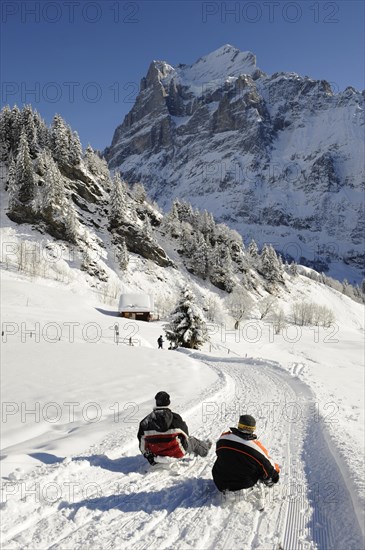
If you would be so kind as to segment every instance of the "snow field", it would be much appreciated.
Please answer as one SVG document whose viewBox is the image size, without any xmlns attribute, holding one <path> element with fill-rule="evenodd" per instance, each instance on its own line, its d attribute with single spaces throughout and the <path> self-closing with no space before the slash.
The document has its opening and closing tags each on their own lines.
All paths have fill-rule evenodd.
<svg viewBox="0 0 365 550">
<path fill-rule="evenodd" d="M 115 345 L 112 326 L 118 319 L 86 293 L 72 293 L 54 284 L 16 280 L 13 275 L 4 274 L 2 320 L 20 325 L 17 334 L 8 333 L 2 347 L 3 401 L 26 405 L 26 410 L 33 410 L 39 402 L 40 416 L 8 410 L 3 427 L 2 471 L 3 481 L 2 526 L 3 547 L 7 549 L 131 548 L 224 549 L 294 549 L 362 548 L 362 506 L 361 453 L 355 452 L 363 411 L 360 331 L 363 327 L 360 306 L 319 285 L 299 283 L 290 296 L 310 296 L 334 307 L 339 323 L 338 342 L 313 342 L 313 331 L 302 328 L 300 339 L 294 343 L 283 338 L 270 341 L 270 328 L 261 323 L 262 335 L 256 343 L 253 337 L 237 340 L 232 334 L 217 333 L 203 351 L 182 353 L 155 349 L 163 323 L 137 323 L 140 346 Z M 258 435 L 283 470 L 279 484 L 267 492 L 265 512 L 259 513 L 255 500 L 240 496 L 238 502 L 224 504 L 211 478 L 214 450 L 204 459 L 198 458 L 184 462 L 177 477 L 163 471 L 145 473 L 147 463 L 139 453 L 136 435 L 139 420 L 152 409 L 154 394 L 162 388 L 171 394 L 173 408 L 182 414 L 194 436 L 216 440 L 224 429 L 237 423 L 237 414 L 250 411 L 257 417 Z M 44 335 L 41 328 L 55 320 L 63 329 L 66 322 L 78 322 L 73 343 L 65 330 L 56 342 L 54 328 Z M 97 323 L 103 331 L 99 341 L 92 344 L 79 329 L 88 323 Z M 23 343 L 20 322 L 41 324 L 39 343 L 27 334 Z M 61 419 L 51 422 L 58 408 L 43 408 L 51 402 L 61 406 Z M 77 404 L 72 410 L 65 403 Z M 348 448 L 348 437 L 355 443 Z M 337 408 L 324 407 L 332 402 Z"/>
<path fill-rule="evenodd" d="M 58 500 L 53 504 L 35 503 L 16 495 L 14 501 L 5 505 L 4 518 L 16 509 L 22 521 L 14 528 L 13 516 L 9 516 L 8 548 L 100 548 L 160 548 L 304 548 L 332 548 L 334 543 L 342 547 L 357 549 L 361 543 L 360 529 L 354 524 L 355 512 L 351 513 L 352 503 L 344 481 L 329 452 L 323 449 L 323 434 L 318 423 L 315 435 L 310 441 L 310 454 L 305 449 L 305 442 L 310 413 L 299 423 L 288 422 L 274 431 L 267 418 L 257 418 L 260 438 L 271 450 L 271 455 L 280 462 L 282 473 L 280 485 L 267 492 L 267 507 L 261 514 L 250 501 L 240 501 L 222 507 L 222 501 L 212 482 L 210 473 L 214 458 L 212 451 L 207 459 L 195 458 L 177 478 L 161 471 L 145 474 L 145 461 L 137 452 L 137 441 L 124 452 L 123 437 L 120 432 L 82 455 L 61 463 L 42 467 L 25 477 L 30 483 L 73 484 L 78 490 L 81 486 L 87 494 L 80 495 L 77 489 L 69 500 Z M 310 409 L 310 390 L 299 381 L 291 378 L 272 364 L 258 361 L 237 359 L 227 362 L 205 357 L 213 369 L 221 373 L 216 382 L 201 392 L 200 397 L 190 404 L 192 411 L 197 402 L 212 403 L 238 400 L 243 407 L 254 392 L 262 403 L 271 398 L 289 401 L 297 398 Z M 201 437 L 211 436 L 218 437 L 220 432 L 227 427 L 227 420 L 216 414 L 206 414 L 200 430 L 193 430 L 194 422 L 190 422 L 192 433 Z M 313 454 L 321 453 L 319 464 L 314 460 Z M 309 471 L 313 477 L 311 481 L 306 477 Z M 201 421 L 195 414 L 195 423 Z M 205 359 L 200 353 L 198 359 Z"/>
</svg>

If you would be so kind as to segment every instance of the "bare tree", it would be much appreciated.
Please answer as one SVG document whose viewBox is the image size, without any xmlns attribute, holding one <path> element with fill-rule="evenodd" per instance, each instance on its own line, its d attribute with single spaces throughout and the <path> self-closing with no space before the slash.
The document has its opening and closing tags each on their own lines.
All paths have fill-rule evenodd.
<svg viewBox="0 0 365 550">
<path fill-rule="evenodd" d="M 258 304 L 258 308 L 260 313 L 260 318 L 261 320 L 265 318 L 269 313 L 273 311 L 274 308 L 276 303 L 276 299 L 272 296 L 268 296 L 260 301 Z"/>
<path fill-rule="evenodd" d="M 41 274 L 41 261 L 40 248 L 38 244 L 39 243 L 32 243 L 32 247 L 29 254 L 29 259 L 27 265 L 27 269 L 31 277 L 34 277 Z"/>
<path fill-rule="evenodd" d="M 331 309 L 326 306 L 322 306 L 313 302 L 295 302 L 292 306 L 292 315 L 294 324 L 304 326 L 312 325 L 328 327 L 335 321 L 335 317 L 334 313 Z"/>
<path fill-rule="evenodd" d="M 252 309 L 253 305 L 253 301 L 250 297 L 246 290 L 241 287 L 236 286 L 228 298 L 226 302 L 228 310 L 230 314 L 233 318 L 235 322 L 234 329 L 237 330 L 242 319 L 248 315 Z"/>
<path fill-rule="evenodd" d="M 336 320 L 335 315 L 333 311 L 326 307 L 325 306 L 325 310 L 323 313 L 322 326 L 327 327 L 331 326 L 335 321 Z"/>
<path fill-rule="evenodd" d="M 102 302 L 109 305 L 114 305 L 118 296 L 120 295 L 121 291 L 121 285 L 114 281 L 110 281 L 103 284 L 102 283 L 100 294 L 101 294 Z"/>
<path fill-rule="evenodd" d="M 292 304 L 292 312 L 293 320 L 294 324 L 302 326 L 312 324 L 313 316 L 313 304 L 308 302 L 300 301 L 302 302 L 296 302 Z"/>
<path fill-rule="evenodd" d="M 176 305 L 176 298 L 162 294 L 154 295 L 154 308 L 155 314 L 158 319 L 167 317 L 172 312 Z"/>
<path fill-rule="evenodd" d="M 221 303 L 218 297 L 213 295 L 209 295 L 206 299 L 204 303 L 204 311 L 206 315 L 207 320 L 211 322 L 221 322 L 223 317 L 223 313 Z"/>
<path fill-rule="evenodd" d="M 282 308 L 278 308 L 280 309 L 276 310 L 273 316 L 273 325 L 275 333 L 276 334 L 280 334 L 280 333 L 285 327 L 287 323 L 286 322 L 285 314 Z"/>
</svg>

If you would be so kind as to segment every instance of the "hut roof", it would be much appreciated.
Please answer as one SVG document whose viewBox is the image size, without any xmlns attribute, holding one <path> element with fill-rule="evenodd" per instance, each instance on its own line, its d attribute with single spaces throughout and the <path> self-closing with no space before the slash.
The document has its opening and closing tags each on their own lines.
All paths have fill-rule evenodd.
<svg viewBox="0 0 365 550">
<path fill-rule="evenodd" d="M 153 298 L 151 295 L 139 293 L 140 294 L 123 294 L 120 296 L 119 307 L 119 312 L 149 312 L 153 311 Z"/>
</svg>

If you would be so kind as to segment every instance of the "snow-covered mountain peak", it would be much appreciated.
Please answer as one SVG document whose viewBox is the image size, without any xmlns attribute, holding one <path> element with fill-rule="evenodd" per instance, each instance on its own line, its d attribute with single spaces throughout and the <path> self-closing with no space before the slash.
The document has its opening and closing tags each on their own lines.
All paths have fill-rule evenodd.
<svg viewBox="0 0 365 550">
<path fill-rule="evenodd" d="M 255 56 L 250 52 L 243 52 L 230 45 L 226 45 L 188 65 L 169 65 L 164 62 L 153 62 L 146 78 L 142 79 L 141 90 L 132 109 L 123 122 L 115 131 L 111 146 L 104 151 L 111 169 L 119 168 L 127 182 L 142 181 L 153 197 L 164 207 L 169 207 L 175 197 L 188 199 L 195 207 L 208 208 L 215 216 L 240 232 L 248 242 L 253 238 L 261 244 L 272 242 L 285 256 L 291 243 L 295 243 L 296 259 L 322 270 L 330 270 L 336 277 L 360 280 L 363 272 L 363 184 L 364 180 L 363 149 L 364 144 L 363 123 L 364 95 L 350 87 L 337 94 L 325 80 L 318 80 L 292 72 L 276 72 L 270 76 L 256 68 Z"/>
<path fill-rule="evenodd" d="M 233 46 L 227 44 L 200 58 L 194 63 L 190 65 L 184 64 L 178 64 L 175 68 L 163 60 L 153 60 L 150 66 L 146 78 L 142 83 L 142 90 L 154 83 L 158 80 L 163 86 L 167 90 L 170 85 L 183 87 L 195 95 L 200 95 L 204 93 L 204 89 L 223 84 L 242 75 L 252 75 L 257 69 L 255 55 L 248 51 L 243 52 Z"/>
<path fill-rule="evenodd" d="M 248 51 L 243 52 L 232 46 L 227 44 L 203 57 L 199 58 L 196 63 L 187 68 L 191 70 L 194 69 L 192 76 L 197 77 L 201 80 L 204 74 L 214 79 L 218 77 L 226 78 L 228 76 L 234 76 L 238 77 L 242 74 L 251 74 L 256 68 L 256 58 L 254 54 Z"/>
<path fill-rule="evenodd" d="M 166 62 L 161 60 L 153 60 L 150 66 L 148 73 L 155 73 L 157 72 L 160 79 L 162 79 L 169 75 L 171 72 L 175 72 L 174 68 Z"/>
<path fill-rule="evenodd" d="M 207 84 L 219 82 L 223 83 L 229 78 L 233 77 L 237 78 L 241 75 L 246 74 L 251 75 L 256 69 L 256 59 L 255 55 L 248 51 L 242 53 L 239 49 L 227 44 L 199 59 L 191 65 L 178 65 L 174 71 L 169 72 L 165 83 L 174 78 L 175 82 L 190 87 L 197 85 Z"/>
</svg>

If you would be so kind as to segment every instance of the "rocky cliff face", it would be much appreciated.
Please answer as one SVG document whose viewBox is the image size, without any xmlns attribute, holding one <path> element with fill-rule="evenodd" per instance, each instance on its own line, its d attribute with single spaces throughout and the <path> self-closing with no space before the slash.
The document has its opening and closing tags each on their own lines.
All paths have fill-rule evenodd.
<svg viewBox="0 0 365 550">
<path fill-rule="evenodd" d="M 254 55 L 227 45 L 189 65 L 173 67 L 162 61 L 154 61 L 142 81 L 135 105 L 115 132 L 111 146 L 104 153 L 111 169 L 119 168 L 127 182 L 142 181 L 153 198 L 167 208 L 175 197 L 186 198 L 196 207 L 208 209 L 219 219 L 239 231 L 248 242 L 252 237 L 260 243 L 269 242 L 286 255 L 339 277 L 360 280 L 364 255 L 363 245 L 364 127 L 364 95 L 351 88 L 335 95 L 326 81 L 317 81 L 291 73 L 277 73 L 270 76 L 257 69 Z"/>
</svg>

